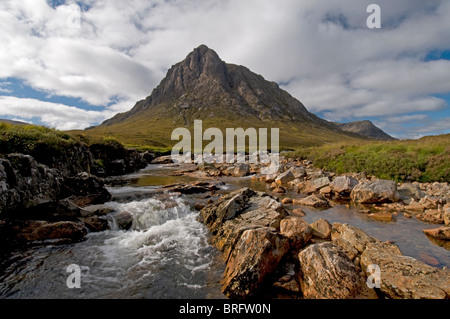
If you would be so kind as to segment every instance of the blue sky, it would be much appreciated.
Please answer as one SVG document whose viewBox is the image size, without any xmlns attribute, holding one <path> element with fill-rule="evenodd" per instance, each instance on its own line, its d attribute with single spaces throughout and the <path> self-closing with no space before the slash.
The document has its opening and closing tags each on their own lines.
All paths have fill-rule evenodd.
<svg viewBox="0 0 450 319">
<path fill-rule="evenodd" d="M 269 80 L 274 81 L 303 103 L 310 111 L 328 120 L 343 122 L 368 119 L 391 135 L 400 138 L 417 138 L 427 135 L 450 133 L 450 0 L 378 0 L 381 10 L 381 29 L 367 29 L 367 5 L 375 1 L 355 0 L 336 1 L 332 0 L 286 0 L 279 2 L 260 0 L 241 1 L 237 0 L 148 1 L 90 0 L 71 1 L 67 0 L 5 0 L 0 3 L 0 117 L 65 129 L 81 129 L 98 124 L 117 113 L 131 109 L 135 102 L 148 96 L 162 79 L 170 66 L 180 61 L 195 47 L 205 44 L 216 51 L 225 62 L 244 65 Z"/>
</svg>

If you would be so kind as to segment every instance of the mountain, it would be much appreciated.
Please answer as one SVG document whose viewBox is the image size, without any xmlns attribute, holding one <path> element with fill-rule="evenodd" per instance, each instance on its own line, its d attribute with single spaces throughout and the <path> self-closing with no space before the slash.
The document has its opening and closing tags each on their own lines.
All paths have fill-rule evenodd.
<svg viewBox="0 0 450 319">
<path fill-rule="evenodd" d="M 118 114 L 99 125 L 84 132 L 90 135 L 111 136 L 128 145 L 144 145 L 169 147 L 177 142 L 170 140 L 172 130 L 178 127 L 192 128 L 194 120 L 203 120 L 203 128 L 216 127 L 220 129 L 241 127 L 245 129 L 250 127 L 259 128 L 280 128 L 280 145 L 287 147 L 306 145 L 319 145 L 329 142 L 361 138 L 359 135 L 341 130 L 337 124 L 324 120 L 309 112 L 302 103 L 280 88 L 277 83 L 265 80 L 262 76 L 254 73 L 244 66 L 225 63 L 215 52 L 203 44 L 188 54 L 184 60 L 172 66 L 165 77 L 147 98 L 137 102 L 130 111 Z"/>
<path fill-rule="evenodd" d="M 378 140 L 387 141 L 397 140 L 386 133 L 376 126 L 370 121 L 365 120 L 363 121 L 357 121 L 346 123 L 336 123 L 342 130 L 359 134 L 365 137 Z"/>
<path fill-rule="evenodd" d="M 0 123 L 5 123 L 15 125 L 28 125 L 28 123 L 20 121 L 13 120 L 1 119 L 0 118 Z"/>
</svg>

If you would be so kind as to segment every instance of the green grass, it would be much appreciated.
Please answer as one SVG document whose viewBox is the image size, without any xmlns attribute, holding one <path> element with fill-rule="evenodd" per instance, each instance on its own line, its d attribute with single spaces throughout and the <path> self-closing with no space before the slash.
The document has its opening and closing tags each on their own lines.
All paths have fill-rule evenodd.
<svg viewBox="0 0 450 319">
<path fill-rule="evenodd" d="M 311 160 L 317 167 L 340 174 L 354 172 L 366 172 L 366 174 L 373 175 L 379 178 L 390 179 L 397 181 L 442 182 L 450 182 L 450 134 L 437 136 L 430 136 L 417 140 L 413 140 L 382 142 L 365 141 L 357 142 L 349 142 L 329 144 L 318 147 L 299 148 L 295 151 L 286 154 L 287 157 L 293 157 Z"/>
<path fill-rule="evenodd" d="M 67 133 L 41 126 L 29 125 L 17 125 L 5 123 L 0 123 L 0 153 L 4 154 L 11 153 L 18 153 L 31 154 L 42 151 L 44 148 L 63 153 L 64 149 L 80 141 Z"/>
</svg>

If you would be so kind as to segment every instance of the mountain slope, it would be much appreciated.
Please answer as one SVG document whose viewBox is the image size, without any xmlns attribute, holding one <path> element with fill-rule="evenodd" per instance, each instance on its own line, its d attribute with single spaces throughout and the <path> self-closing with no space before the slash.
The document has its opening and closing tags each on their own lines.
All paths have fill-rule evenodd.
<svg viewBox="0 0 450 319">
<path fill-rule="evenodd" d="M 378 140 L 385 141 L 391 141 L 396 139 L 386 133 L 372 123 L 371 121 L 366 120 L 364 121 L 358 121 L 346 123 L 337 123 L 340 128 L 345 131 L 350 132 L 357 133 L 365 137 Z"/>
<path fill-rule="evenodd" d="M 118 114 L 100 125 L 84 132 L 90 135 L 114 136 L 123 143 L 164 147 L 170 147 L 177 142 L 170 140 L 172 130 L 178 127 L 192 128 L 194 120 L 203 120 L 203 128 L 216 127 L 223 130 L 228 127 L 280 128 L 280 146 L 293 147 L 303 145 L 318 145 L 328 142 L 361 138 L 361 136 L 341 130 L 337 124 L 326 121 L 307 111 L 303 104 L 273 82 L 266 81 L 262 76 L 254 73 L 245 67 L 226 63 L 220 59 L 217 53 L 202 44 L 190 53 L 186 58 L 169 69 L 166 76 L 147 98 L 138 102 L 130 111 Z"/>
</svg>

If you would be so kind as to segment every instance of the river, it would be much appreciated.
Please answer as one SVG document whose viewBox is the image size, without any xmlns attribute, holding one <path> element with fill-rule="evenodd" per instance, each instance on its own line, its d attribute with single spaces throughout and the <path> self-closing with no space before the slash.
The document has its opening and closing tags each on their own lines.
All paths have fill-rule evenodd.
<svg viewBox="0 0 450 319">
<path fill-rule="evenodd" d="M 191 177 L 170 175 L 178 168 L 165 165 L 151 165 L 138 173 L 118 178 L 108 187 L 114 199 L 105 205 L 115 210 L 131 212 L 134 218 L 132 229 L 127 231 L 119 230 L 111 218 L 110 222 L 111 230 L 88 234 L 85 241 L 66 245 L 31 245 L 27 248 L 15 251 L 0 263 L 0 298 L 149 298 L 153 299 L 164 298 L 224 298 L 220 291 L 220 280 L 225 266 L 219 252 L 208 244 L 209 234 L 205 226 L 197 221 L 198 212 L 192 209 L 193 197 L 159 192 L 161 186 L 178 182 L 190 182 Z M 405 254 L 440 267 L 450 267 L 450 251 L 431 241 L 422 233 L 422 229 L 438 226 L 399 216 L 389 223 L 376 221 L 354 209 L 343 206 L 337 206 L 326 210 L 304 209 L 308 215 L 304 219 L 310 222 L 324 217 L 331 222 L 349 223 L 362 229 L 378 239 L 394 241 Z M 224 192 L 241 187 L 248 186 L 258 190 L 266 190 L 266 184 L 246 178 L 220 178 L 225 183 L 220 190 Z M 81 288 L 69 289 L 66 283 L 69 275 L 66 267 L 72 264 L 80 265 L 81 271 Z"/>
</svg>

